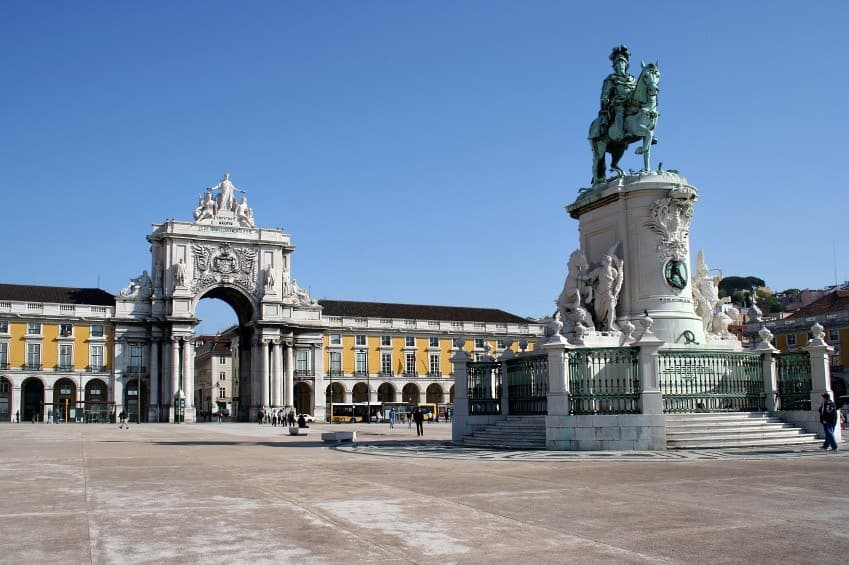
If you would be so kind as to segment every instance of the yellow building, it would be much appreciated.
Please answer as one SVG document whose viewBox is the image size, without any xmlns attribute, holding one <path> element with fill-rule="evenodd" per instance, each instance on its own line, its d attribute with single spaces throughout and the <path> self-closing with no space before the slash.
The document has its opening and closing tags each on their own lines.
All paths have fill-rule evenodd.
<svg viewBox="0 0 849 565">
<path fill-rule="evenodd" d="M 0 284 L 0 421 L 42 421 L 51 416 L 66 421 L 105 421 L 108 417 L 110 396 L 112 333 L 111 319 L 114 314 L 114 296 L 100 289 Z"/>
<path fill-rule="evenodd" d="M 810 329 L 816 322 L 824 327 L 826 342 L 835 349 L 831 362 L 831 386 L 836 401 L 840 402 L 842 396 L 846 396 L 849 389 L 849 373 L 845 372 L 849 364 L 849 349 L 842 348 L 843 341 L 849 343 L 849 289 L 838 289 L 801 308 L 787 318 L 766 323 L 767 328 L 775 334 L 775 345 L 782 351 L 794 351 L 806 346 L 810 337 Z"/>
<path fill-rule="evenodd" d="M 543 327 L 524 318 L 496 309 L 327 300 L 320 300 L 327 327 L 324 339 L 326 402 L 341 403 L 366 402 L 377 405 L 384 402 L 398 402 L 448 404 L 453 402 L 454 392 L 453 368 L 450 360 L 456 349 L 454 341 L 457 337 L 464 340 L 464 349 L 477 358 L 487 355 L 498 356 L 508 348 L 515 352 L 532 350 L 543 331 Z M 308 352 L 298 353 L 297 368 L 308 369 L 310 360 Z M 306 402 L 307 390 L 300 396 L 296 382 L 296 405 L 301 412 L 309 407 L 298 405 L 299 399 Z"/>
</svg>

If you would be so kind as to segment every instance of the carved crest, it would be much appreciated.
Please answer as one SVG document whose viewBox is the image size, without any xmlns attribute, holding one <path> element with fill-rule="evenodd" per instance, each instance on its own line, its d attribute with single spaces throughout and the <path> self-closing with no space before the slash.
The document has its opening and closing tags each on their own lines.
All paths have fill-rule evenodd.
<svg viewBox="0 0 849 565">
<path fill-rule="evenodd" d="M 680 187 L 671 191 L 668 197 L 657 200 L 650 209 L 652 218 L 645 226 L 658 235 L 658 243 L 657 248 L 660 262 L 664 263 L 670 259 L 683 262 L 686 258 L 690 225 L 693 215 L 693 209 L 697 196 L 696 191 L 689 187 Z"/>
<path fill-rule="evenodd" d="M 220 283 L 232 284 L 240 287 L 251 293 L 255 292 L 257 285 L 256 262 L 257 254 L 256 250 L 244 248 L 235 248 L 229 243 L 225 242 L 216 247 L 200 245 L 196 243 L 192 245 L 192 251 L 195 263 L 195 276 L 191 285 L 192 290 L 196 292 Z"/>
</svg>

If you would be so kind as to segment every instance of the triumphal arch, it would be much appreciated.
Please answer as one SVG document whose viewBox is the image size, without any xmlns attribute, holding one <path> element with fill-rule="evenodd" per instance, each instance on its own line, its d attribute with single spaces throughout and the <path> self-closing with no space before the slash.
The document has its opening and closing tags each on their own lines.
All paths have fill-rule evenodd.
<svg viewBox="0 0 849 565">
<path fill-rule="evenodd" d="M 116 299 L 113 397 L 118 410 L 130 399 L 125 392 L 135 391 L 139 406 L 147 406 L 147 421 L 196 421 L 194 367 L 198 302 L 204 298 L 218 298 L 230 305 L 238 316 L 238 328 L 232 342 L 237 401 L 234 416 L 242 420 L 253 419 L 261 409 L 293 406 L 294 350 L 309 350 L 317 375 L 321 374 L 323 323 L 320 305 L 290 277 L 293 246 L 290 235 L 279 229 L 257 228 L 245 195 L 226 175 L 217 185 L 207 188 L 194 211 L 193 221 L 170 220 L 154 225 L 147 239 L 151 245 L 151 268 L 132 280 Z M 323 405 L 323 384 L 312 382 L 313 405 Z"/>
</svg>

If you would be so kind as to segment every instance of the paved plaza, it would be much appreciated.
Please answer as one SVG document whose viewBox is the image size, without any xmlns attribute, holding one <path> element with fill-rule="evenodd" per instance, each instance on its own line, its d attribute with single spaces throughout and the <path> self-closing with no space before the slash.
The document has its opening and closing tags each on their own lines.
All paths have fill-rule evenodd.
<svg viewBox="0 0 849 565">
<path fill-rule="evenodd" d="M 845 486 L 849 472 L 849 452 L 823 453 L 818 448 L 635 453 L 508 452 L 452 448 L 449 424 L 426 424 L 423 442 L 405 424 L 391 431 L 387 425 L 333 426 L 333 430 L 358 429 L 357 445 L 328 446 L 320 442 L 320 432 L 330 426 L 316 424 L 308 437 L 291 437 L 270 426 L 213 423 L 188 425 L 142 424 L 120 431 L 117 425 L 3 424 L 0 433 L 0 563 L 424 563 L 733 563 L 845 563 L 849 555 L 849 499 Z"/>
</svg>

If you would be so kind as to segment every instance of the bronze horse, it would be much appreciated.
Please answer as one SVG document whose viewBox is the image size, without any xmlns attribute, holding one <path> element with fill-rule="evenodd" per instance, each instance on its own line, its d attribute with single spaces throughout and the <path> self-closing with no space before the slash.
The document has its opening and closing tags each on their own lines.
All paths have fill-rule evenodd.
<svg viewBox="0 0 849 565">
<path fill-rule="evenodd" d="M 657 107 L 657 96 L 661 75 L 658 63 L 641 64 L 642 70 L 636 82 L 636 86 L 625 103 L 624 134 L 623 139 L 615 141 L 610 139 L 606 128 L 602 128 L 603 134 L 590 140 L 593 154 L 593 185 L 605 182 L 605 153 L 609 153 L 611 156 L 610 171 L 616 173 L 615 178 L 621 177 L 624 173 L 617 163 L 631 143 L 642 141 L 642 145 L 635 150 L 635 154 L 642 154 L 644 163 L 643 171 L 650 170 L 650 148 L 656 141 L 653 133 L 659 114 Z"/>
</svg>

